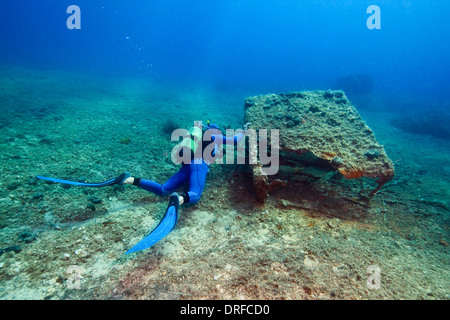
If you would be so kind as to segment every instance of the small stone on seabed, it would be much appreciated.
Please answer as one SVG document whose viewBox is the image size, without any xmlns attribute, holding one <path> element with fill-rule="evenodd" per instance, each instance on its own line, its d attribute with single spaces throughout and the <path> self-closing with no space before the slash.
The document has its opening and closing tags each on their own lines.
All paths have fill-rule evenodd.
<svg viewBox="0 0 450 320">
<path fill-rule="evenodd" d="M 331 220 L 327 222 L 327 225 L 332 228 L 337 228 L 339 226 L 340 220 L 341 219 L 336 218 L 335 219 L 331 219 Z"/>
</svg>

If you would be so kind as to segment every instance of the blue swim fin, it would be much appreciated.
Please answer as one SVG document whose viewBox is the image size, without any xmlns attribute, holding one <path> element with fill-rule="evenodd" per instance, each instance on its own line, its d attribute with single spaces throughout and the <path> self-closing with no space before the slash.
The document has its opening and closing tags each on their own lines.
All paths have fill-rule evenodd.
<svg viewBox="0 0 450 320">
<path fill-rule="evenodd" d="M 165 213 L 162 219 L 155 229 L 148 235 L 125 253 L 127 254 L 146 249 L 152 246 L 162 239 L 172 231 L 176 225 L 178 220 L 179 202 L 178 194 L 175 192 L 171 194 L 169 204 Z"/>
<path fill-rule="evenodd" d="M 65 184 L 78 186 L 93 187 L 103 187 L 112 185 L 117 184 L 121 184 L 126 179 L 130 176 L 129 173 L 125 172 L 116 178 L 106 181 L 99 183 L 89 183 L 74 181 L 65 180 L 47 177 L 40 176 L 36 176 L 36 178 L 48 181 L 56 182 Z"/>
</svg>

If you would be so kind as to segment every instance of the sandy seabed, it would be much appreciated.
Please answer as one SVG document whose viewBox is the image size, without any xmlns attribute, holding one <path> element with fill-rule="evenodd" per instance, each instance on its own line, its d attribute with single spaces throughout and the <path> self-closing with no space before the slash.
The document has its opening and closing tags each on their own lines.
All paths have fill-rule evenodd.
<svg viewBox="0 0 450 320">
<path fill-rule="evenodd" d="M 97 182 L 107 180 L 127 171 L 136 176 L 163 182 L 179 169 L 170 160 L 170 153 L 175 143 L 169 140 L 174 127 L 189 128 L 195 120 L 213 120 L 223 127 L 237 128 L 243 125 L 243 100 L 250 92 L 221 92 L 205 86 L 169 86 L 142 79 L 113 79 L 46 70 L 42 71 L 2 67 L 0 71 L 0 253 L 0 299 L 450 299 L 449 253 L 450 142 L 402 132 L 388 123 L 393 114 L 359 111 L 395 163 L 396 175 L 368 204 L 364 213 L 356 219 L 343 219 L 284 204 L 275 192 L 264 205 L 259 204 L 252 193 L 251 177 L 238 165 L 212 165 L 201 201 L 197 205 L 181 209 L 177 227 L 171 234 L 151 248 L 142 252 L 125 256 L 124 252 L 140 240 L 160 221 L 168 201 L 132 186 L 118 186 L 96 189 L 49 184 L 33 178 L 38 175 Z M 326 187 L 333 189 L 331 180 Z"/>
</svg>

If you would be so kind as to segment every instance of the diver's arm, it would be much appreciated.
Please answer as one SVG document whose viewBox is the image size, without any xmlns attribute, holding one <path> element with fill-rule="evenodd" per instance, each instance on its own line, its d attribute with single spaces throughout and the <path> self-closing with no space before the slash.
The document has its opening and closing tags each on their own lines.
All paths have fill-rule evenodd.
<svg viewBox="0 0 450 320">
<path fill-rule="evenodd" d="M 240 142 L 245 136 L 246 130 L 248 130 L 248 125 L 249 127 L 250 123 L 246 123 L 243 127 L 243 132 L 241 132 L 237 134 L 232 137 L 225 136 L 220 134 L 218 135 L 213 135 L 213 139 L 219 138 L 218 139 L 218 141 L 222 140 L 223 142 L 223 144 L 232 144 L 232 143 L 236 144 Z"/>
<path fill-rule="evenodd" d="M 222 135 L 216 136 L 220 141 L 222 138 L 223 144 L 236 144 L 240 142 L 245 135 L 241 132 L 231 137 L 224 136 Z"/>
</svg>

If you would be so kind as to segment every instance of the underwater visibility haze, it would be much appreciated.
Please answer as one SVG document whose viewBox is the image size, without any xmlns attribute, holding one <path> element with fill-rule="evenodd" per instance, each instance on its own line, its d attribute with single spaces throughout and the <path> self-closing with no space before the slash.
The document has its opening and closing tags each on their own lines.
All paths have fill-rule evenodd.
<svg viewBox="0 0 450 320">
<path fill-rule="evenodd" d="M 90 0 L 62 1 L 2 0 L 0 7 L 0 293 L 0 299 L 153 299 L 157 300 L 238 299 L 427 299 L 448 300 L 450 292 L 449 255 L 450 155 L 450 42 L 449 1 L 440 0 L 344 0 L 146 1 Z M 252 163 L 252 150 L 258 150 L 258 163 Z M 276 172 L 266 173 L 270 163 Z"/>
</svg>

